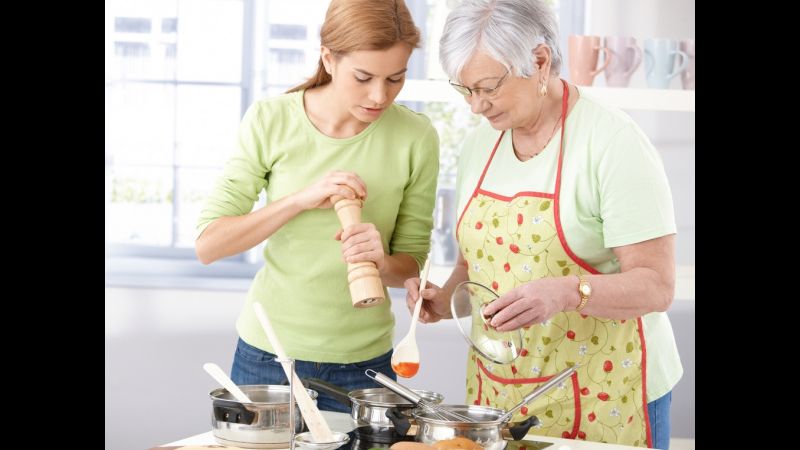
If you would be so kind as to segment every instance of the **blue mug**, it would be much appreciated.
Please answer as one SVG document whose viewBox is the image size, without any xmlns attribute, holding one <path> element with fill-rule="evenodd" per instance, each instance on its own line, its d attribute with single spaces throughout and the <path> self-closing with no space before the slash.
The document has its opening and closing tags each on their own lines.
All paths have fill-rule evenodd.
<svg viewBox="0 0 800 450">
<path fill-rule="evenodd" d="M 644 54 L 646 78 L 648 87 L 653 88 L 668 89 L 671 80 L 685 70 L 689 62 L 689 58 L 686 53 L 678 49 L 679 44 L 676 40 L 660 38 L 650 38 L 645 40 L 644 45 Z M 677 69 L 675 69 L 676 55 L 681 57 L 681 61 Z"/>
</svg>

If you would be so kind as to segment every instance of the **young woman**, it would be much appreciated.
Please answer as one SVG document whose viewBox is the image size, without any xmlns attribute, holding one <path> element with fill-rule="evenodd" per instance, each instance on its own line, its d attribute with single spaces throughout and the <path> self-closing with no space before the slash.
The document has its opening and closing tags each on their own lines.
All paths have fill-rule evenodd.
<svg viewBox="0 0 800 450">
<path fill-rule="evenodd" d="M 199 259 L 206 264 L 249 249 L 269 238 L 264 251 L 265 264 L 255 277 L 236 326 L 240 337 L 233 362 L 232 379 L 238 384 L 279 384 L 287 380 L 254 314 L 251 303 L 262 302 L 287 354 L 296 360 L 297 376 L 320 378 L 349 390 L 377 386 L 363 372 L 369 368 L 394 377 L 390 363 L 394 322 L 389 301 L 367 308 L 354 308 L 350 299 L 345 263 L 372 261 L 378 266 L 384 286 L 402 287 L 404 279 L 416 276 L 428 252 L 438 171 L 438 136 L 428 118 L 393 102 L 403 85 L 411 51 L 419 45 L 420 35 L 403 0 L 332 0 L 321 30 L 321 55 L 315 76 L 281 96 L 255 102 L 242 119 L 237 150 L 207 202 L 199 220 L 196 250 Z M 334 195 L 363 199 L 362 222 L 342 230 L 329 198 Z M 321 393 L 318 405 L 325 410 L 350 411 Z M 252 210 L 261 190 L 266 190 L 267 206 Z"/>
</svg>

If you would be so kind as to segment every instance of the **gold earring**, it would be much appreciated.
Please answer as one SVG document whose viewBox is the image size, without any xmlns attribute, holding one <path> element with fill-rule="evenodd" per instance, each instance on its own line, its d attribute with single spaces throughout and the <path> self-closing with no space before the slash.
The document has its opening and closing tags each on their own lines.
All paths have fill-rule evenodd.
<svg viewBox="0 0 800 450">
<path fill-rule="evenodd" d="M 544 97 L 547 96 L 547 85 L 545 81 L 543 80 L 541 80 L 540 84 L 539 95 L 540 97 Z"/>
</svg>

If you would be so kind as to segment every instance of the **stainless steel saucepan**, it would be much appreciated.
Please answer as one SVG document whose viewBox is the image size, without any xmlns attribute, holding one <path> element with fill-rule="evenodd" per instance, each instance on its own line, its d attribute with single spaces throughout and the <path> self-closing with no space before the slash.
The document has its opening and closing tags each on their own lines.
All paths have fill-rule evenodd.
<svg viewBox="0 0 800 450">
<path fill-rule="evenodd" d="M 237 401 L 227 389 L 219 388 L 211 391 L 209 395 L 212 400 L 212 433 L 217 441 L 223 445 L 247 448 L 269 449 L 274 448 L 287 448 L 290 442 L 289 411 L 289 386 L 271 385 L 240 385 L 241 389 L 252 402 L 244 403 Z M 295 405 L 295 433 L 302 431 L 304 424 L 299 409 Z M 318 395 L 316 391 L 308 389 L 309 396 L 315 401 Z"/>
<path fill-rule="evenodd" d="M 387 388 L 371 388 L 349 391 L 325 381 L 311 378 L 302 380 L 305 386 L 320 392 L 324 392 L 343 405 L 351 407 L 351 417 L 356 427 L 367 425 L 382 427 L 394 427 L 393 423 L 386 415 L 387 410 L 394 408 L 406 414 L 416 407 L 415 404 Z M 430 391 L 420 390 L 412 391 L 427 402 L 434 404 L 441 403 L 444 398 L 442 394 Z"/>
<path fill-rule="evenodd" d="M 474 405 L 440 405 L 430 404 L 416 395 L 409 389 L 397 383 L 385 375 L 369 370 L 366 375 L 419 406 L 410 412 L 418 426 L 415 440 L 430 444 L 460 436 L 474 441 L 486 450 L 503 450 L 507 443 L 503 437 L 503 432 L 508 431 L 515 440 L 520 440 L 526 435 L 531 427 L 539 423 L 537 416 L 530 416 L 524 421 L 517 424 L 509 424 L 515 412 L 523 406 L 554 388 L 575 371 L 576 366 L 572 366 L 559 373 L 542 385 L 525 396 L 522 401 L 507 411 L 500 409 Z M 408 419 L 389 410 L 389 415 L 399 433 L 404 434 L 409 428 Z"/>
</svg>

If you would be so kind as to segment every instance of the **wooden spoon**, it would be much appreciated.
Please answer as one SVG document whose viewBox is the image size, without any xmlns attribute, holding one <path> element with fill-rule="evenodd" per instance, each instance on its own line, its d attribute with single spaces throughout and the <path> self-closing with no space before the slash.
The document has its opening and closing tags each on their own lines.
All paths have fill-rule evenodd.
<svg viewBox="0 0 800 450">
<path fill-rule="evenodd" d="M 415 304 L 414 312 L 408 333 L 397 345 L 394 350 L 391 360 L 391 365 L 394 372 L 401 377 L 409 378 L 415 376 L 419 369 L 420 361 L 419 349 L 416 342 L 415 331 L 419 316 L 423 300 L 420 292 L 425 288 L 430 266 L 430 258 L 428 258 L 425 263 L 421 274 L 418 299 Z"/>
</svg>

